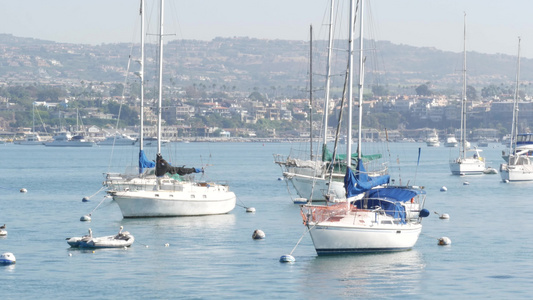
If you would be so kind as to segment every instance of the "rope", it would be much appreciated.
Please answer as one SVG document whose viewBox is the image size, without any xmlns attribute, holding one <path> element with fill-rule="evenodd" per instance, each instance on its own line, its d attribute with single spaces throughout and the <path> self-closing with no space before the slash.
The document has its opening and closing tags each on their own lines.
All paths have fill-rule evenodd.
<svg viewBox="0 0 533 300">
<path fill-rule="evenodd" d="M 92 198 L 94 196 L 99 193 L 107 187 L 102 186 L 97 192 L 86 198 L 88 199 Z"/>
<path fill-rule="evenodd" d="M 317 225 L 313 225 L 310 229 L 309 226 L 307 229 L 302 235 L 298 241 L 295 246 L 289 254 L 292 255 L 292 254 L 296 249 L 299 244 L 302 240 L 305 235 L 306 234 L 314 227 Z"/>
<path fill-rule="evenodd" d="M 91 216 L 94 211 L 102 204 L 107 197 L 108 196 L 104 196 L 102 200 L 100 202 L 88 215 L 89 216 Z"/>
</svg>

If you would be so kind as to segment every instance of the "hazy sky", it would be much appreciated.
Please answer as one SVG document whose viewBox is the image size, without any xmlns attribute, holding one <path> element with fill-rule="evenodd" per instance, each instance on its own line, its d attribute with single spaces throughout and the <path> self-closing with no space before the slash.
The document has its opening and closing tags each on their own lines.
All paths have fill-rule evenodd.
<svg viewBox="0 0 533 300">
<path fill-rule="evenodd" d="M 451 0 L 367 0 L 367 8 L 371 8 L 376 40 L 387 40 L 397 44 L 433 47 L 443 50 L 461 52 L 463 40 L 463 12 L 467 13 L 467 50 L 485 53 L 500 53 L 517 55 L 517 36 L 522 36 L 522 57 L 533 58 L 533 1 Z M 166 0 L 167 14 L 165 23 L 171 27 L 165 30 L 179 38 L 209 40 L 215 37 L 243 37 L 274 39 L 308 40 L 309 24 L 313 25 L 317 33 L 324 32 L 329 0 L 188 0 Z M 13 0 L 0 0 L 0 32 L 22 37 L 30 37 L 61 42 L 95 44 L 125 42 L 137 42 L 139 0 Z M 147 11 L 154 10 L 153 0 L 147 0 Z M 348 0 L 340 0 L 345 8 Z"/>
</svg>

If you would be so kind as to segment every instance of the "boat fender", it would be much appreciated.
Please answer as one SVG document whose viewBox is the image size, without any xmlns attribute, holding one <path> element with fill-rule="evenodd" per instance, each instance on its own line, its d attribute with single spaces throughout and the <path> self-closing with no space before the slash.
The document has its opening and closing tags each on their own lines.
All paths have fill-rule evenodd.
<svg viewBox="0 0 533 300">
<path fill-rule="evenodd" d="M 266 235 L 265 234 L 262 230 L 256 229 L 253 234 L 252 237 L 255 240 L 260 239 L 264 239 Z"/>
<path fill-rule="evenodd" d="M 422 209 L 419 214 L 419 217 L 424 218 L 424 217 L 428 217 L 430 214 L 429 210 L 425 209 Z"/>
<path fill-rule="evenodd" d="M 442 246 L 451 245 L 451 240 L 447 237 L 442 237 L 438 239 L 438 245 Z"/>
<path fill-rule="evenodd" d="M 411 198 L 410 202 L 413 203 L 414 203 L 414 198 L 415 197 Z"/>
</svg>

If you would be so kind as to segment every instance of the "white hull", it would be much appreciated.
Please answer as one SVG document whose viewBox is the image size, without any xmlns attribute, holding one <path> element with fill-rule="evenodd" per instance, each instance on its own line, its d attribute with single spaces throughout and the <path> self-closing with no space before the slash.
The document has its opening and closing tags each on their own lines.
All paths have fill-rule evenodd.
<svg viewBox="0 0 533 300">
<path fill-rule="evenodd" d="M 380 215 L 376 216 L 374 212 L 367 211 L 358 213 L 340 220 L 319 222 L 318 224 L 309 223 L 308 225 L 315 249 L 318 255 L 342 254 L 372 252 L 382 252 L 403 251 L 411 249 L 416 243 L 422 228 L 421 223 L 393 224 L 383 224 L 379 221 Z M 362 214 L 368 214 L 363 217 Z M 356 219 L 357 223 L 353 224 Z"/>
<path fill-rule="evenodd" d="M 86 142 L 70 141 L 60 142 L 54 141 L 52 142 L 45 142 L 44 145 L 48 147 L 92 147 L 96 146 L 96 143 L 92 142 Z"/>
<path fill-rule="evenodd" d="M 438 141 L 428 141 L 426 142 L 428 147 L 438 147 L 440 146 L 440 142 Z"/>
<path fill-rule="evenodd" d="M 514 165 L 502 164 L 500 168 L 500 172 L 502 181 L 533 181 L 533 165 Z"/>
<path fill-rule="evenodd" d="M 453 175 L 480 175 L 484 173 L 485 167 L 485 162 L 479 159 L 475 158 L 468 158 L 462 159 L 462 157 L 450 162 L 450 169 Z"/>
<path fill-rule="evenodd" d="M 215 184 L 204 184 L 186 182 L 176 185 L 177 190 L 165 190 L 153 191 L 147 190 L 129 191 L 111 192 L 115 201 L 116 201 L 120 208 L 124 218 L 147 217 L 159 217 L 192 216 L 223 214 L 227 213 L 234 209 L 236 202 L 236 196 L 227 186 Z"/>
<path fill-rule="evenodd" d="M 306 175 L 284 172 L 283 174 L 285 178 L 291 182 L 300 197 L 307 199 L 313 198 L 310 200 L 317 201 L 324 201 L 328 190 L 329 178 L 319 177 L 315 177 Z M 336 200 L 337 199 L 345 199 L 344 181 L 331 181 L 331 188 L 329 194 L 334 196 Z M 342 180 L 343 176 L 339 179 Z"/>
</svg>

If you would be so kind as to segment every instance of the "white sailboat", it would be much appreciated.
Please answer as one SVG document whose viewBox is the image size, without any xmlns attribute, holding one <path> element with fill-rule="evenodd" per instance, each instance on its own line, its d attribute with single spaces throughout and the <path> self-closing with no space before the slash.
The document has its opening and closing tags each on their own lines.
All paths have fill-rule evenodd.
<svg viewBox="0 0 533 300">
<path fill-rule="evenodd" d="M 317 254 L 321 255 L 408 250 L 414 246 L 422 229 L 421 218 L 429 215 L 428 211 L 423 209 L 425 198 L 425 191 L 416 187 L 382 186 L 389 181 L 389 175 L 374 177 L 369 176 L 365 169 L 361 156 L 362 140 L 361 136 L 363 85 L 364 81 L 363 38 L 363 1 L 359 1 L 360 42 L 359 55 L 359 118 L 358 161 L 355 175 L 350 166 L 347 168 L 344 180 L 347 201 L 331 205 L 316 205 L 306 204 L 301 207 L 304 224 L 308 227 Z M 355 2 L 351 0 L 350 9 L 349 67 L 348 74 L 348 125 L 352 120 L 353 51 L 355 8 Z M 347 143 L 347 153 L 351 153 L 351 126 L 348 126 Z M 347 156 L 347 165 L 350 165 L 351 157 Z M 364 192 L 364 197 L 360 199 L 360 194 Z"/>
<path fill-rule="evenodd" d="M 311 137 L 310 155 L 309 158 L 286 157 L 282 155 L 275 155 L 275 163 L 282 167 L 284 179 L 290 182 L 300 197 L 312 201 L 323 201 L 327 199 L 334 199 L 337 201 L 345 201 L 344 177 L 345 167 L 344 162 L 339 163 L 334 162 L 339 158 L 334 156 L 327 150 L 328 134 L 328 124 L 330 97 L 331 59 L 333 47 L 333 23 L 335 7 L 335 1 L 331 0 L 330 5 L 330 16 L 327 59 L 326 64 L 325 99 L 323 109 L 324 113 L 323 117 L 322 146 L 320 157 L 313 157 L 313 151 L 312 132 Z M 384 164 L 374 174 L 387 174 L 387 168 Z M 363 159 L 368 160 L 372 160 L 382 157 L 378 154 L 376 155 L 365 155 Z M 312 82 L 312 61 L 310 64 L 310 82 Z M 310 83 L 310 101 L 312 101 L 312 86 Z M 354 159 L 358 156 L 354 155 Z"/>
<path fill-rule="evenodd" d="M 16 144 L 25 145 L 42 145 L 45 143 L 44 142 L 39 135 L 35 130 L 35 101 L 32 105 L 32 131 L 29 133 L 25 134 L 24 140 L 18 141 L 17 140 Z"/>
<path fill-rule="evenodd" d="M 123 217 L 127 218 L 134 217 L 162 217 L 208 215 L 227 213 L 234 209 L 236 202 L 236 197 L 227 185 L 211 182 L 198 182 L 191 180 L 185 180 L 175 179 L 171 176 L 175 174 L 188 174 L 202 171 L 195 168 L 184 168 L 174 167 L 164 160 L 161 154 L 161 121 L 163 76 L 163 22 L 164 0 L 160 1 L 159 60 L 159 83 L 158 110 L 157 151 L 154 177 L 143 178 L 139 176 L 132 179 L 131 184 L 121 179 L 111 184 L 112 188 L 108 192 L 120 207 Z M 144 11 L 143 6 L 144 1 L 141 1 L 141 11 Z M 142 148 L 142 130 L 140 144 Z M 139 156 L 144 156 L 142 149 Z M 142 185 L 144 180 L 146 185 Z"/>
<path fill-rule="evenodd" d="M 467 102 L 466 87 L 466 13 L 464 16 L 465 21 L 464 24 L 464 35 L 463 58 L 463 80 L 462 103 L 461 108 L 462 112 L 461 121 L 460 153 L 459 157 L 450 161 L 450 170 L 453 175 L 482 175 L 485 169 L 485 161 L 481 154 L 481 150 L 477 149 L 478 148 L 471 149 L 467 146 L 466 135 Z M 467 152 L 474 152 L 471 157 L 467 157 Z"/>
<path fill-rule="evenodd" d="M 525 148 L 520 149 L 517 145 L 518 135 L 517 133 L 518 129 L 518 111 L 519 113 L 518 104 L 519 85 L 520 67 L 520 39 L 519 37 L 518 48 L 518 53 L 517 70 L 516 81 L 513 110 L 513 117 L 511 135 L 511 139 L 509 147 L 509 153 L 513 153 L 508 156 L 508 163 L 500 165 L 500 171 L 501 177 L 504 182 L 515 181 L 533 181 L 533 165 L 529 153 L 531 149 Z"/>
</svg>

